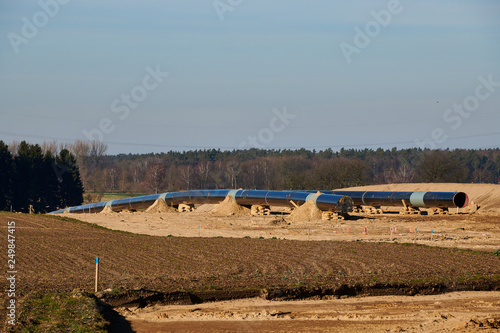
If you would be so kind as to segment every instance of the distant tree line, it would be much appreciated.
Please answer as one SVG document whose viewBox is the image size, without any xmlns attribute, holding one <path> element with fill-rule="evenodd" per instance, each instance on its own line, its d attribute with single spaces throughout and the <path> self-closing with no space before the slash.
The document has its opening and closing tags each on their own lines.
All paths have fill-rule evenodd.
<svg viewBox="0 0 500 333">
<path fill-rule="evenodd" d="M 269 150 L 257 149 L 226 151 L 216 150 L 203 150 L 155 154 L 103 156 L 99 179 L 85 180 L 100 184 L 99 190 L 138 193 L 156 193 L 192 189 L 238 188 L 284 190 L 319 189 L 332 189 L 373 184 L 418 182 L 451 182 L 498 183 L 500 179 L 500 149 L 478 150 L 423 150 L 418 148 L 398 150 L 394 148 L 389 150 L 377 149 L 378 150 L 365 149 L 361 150 L 345 149 L 335 152 L 330 149 L 319 151 L 302 149 L 296 150 Z"/>
<path fill-rule="evenodd" d="M 48 212 L 59 208 L 81 204 L 83 200 L 83 187 L 75 157 L 66 149 L 62 149 L 57 155 L 49 151 L 44 152 L 41 146 L 28 144 L 24 141 L 16 144 L 11 148 L 0 140 L 0 210 L 12 210 L 18 212 L 29 212 L 31 206 L 35 212 Z"/>
<path fill-rule="evenodd" d="M 174 151 L 158 154 L 129 154 L 107 155 L 107 146 L 99 141 L 78 141 L 73 143 L 59 145 L 55 142 L 43 143 L 40 147 L 43 154 L 59 155 L 64 150 L 75 156 L 86 193 L 98 193 L 111 192 L 135 194 L 140 193 L 159 193 L 178 190 L 237 188 L 283 190 L 322 189 L 332 189 L 373 184 L 423 182 L 499 183 L 500 178 L 500 149 L 474 150 L 459 149 L 453 150 L 433 150 L 416 148 L 399 150 L 395 148 L 387 150 L 380 149 L 342 149 L 336 152 L 330 149 L 320 151 L 301 149 L 296 150 L 254 149 L 226 151 L 213 149 L 180 152 Z M 19 143 L 12 143 L 9 147 L 14 157 L 18 154 Z"/>
<path fill-rule="evenodd" d="M 296 150 L 250 149 L 229 151 L 212 149 L 180 152 L 174 151 L 158 154 L 130 154 L 106 155 L 107 146 L 97 141 L 90 142 L 78 141 L 64 146 L 76 156 L 86 192 L 157 193 L 193 189 L 237 188 L 287 190 L 314 189 L 331 189 L 373 184 L 419 182 L 451 182 L 498 183 L 500 178 L 500 149 L 476 150 L 424 150 L 417 148 L 399 150 L 395 148 L 387 150 L 379 149 L 342 149 L 336 152 L 330 149 L 320 151 L 301 149 Z"/>
</svg>

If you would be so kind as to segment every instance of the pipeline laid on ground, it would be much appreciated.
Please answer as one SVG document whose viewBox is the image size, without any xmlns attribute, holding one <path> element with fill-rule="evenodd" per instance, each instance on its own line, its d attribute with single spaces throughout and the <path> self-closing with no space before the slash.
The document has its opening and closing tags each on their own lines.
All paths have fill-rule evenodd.
<svg viewBox="0 0 500 333">
<path fill-rule="evenodd" d="M 374 207 L 389 206 L 403 206 L 405 205 L 413 207 L 432 208 L 462 208 L 467 206 L 469 199 L 466 193 L 462 192 L 446 192 L 416 191 L 412 192 L 408 191 L 349 191 L 342 190 L 334 191 L 324 191 L 320 190 L 319 192 L 329 194 L 350 196 L 352 198 L 355 206 L 370 206 Z M 315 193 L 319 191 L 306 191 L 311 193 Z"/>
<path fill-rule="evenodd" d="M 312 193 L 304 191 L 276 191 L 254 190 L 193 190 L 189 191 L 171 192 L 115 200 L 89 204 L 61 209 L 48 214 L 60 214 L 65 212 L 72 213 L 100 213 L 107 205 L 113 211 L 121 211 L 126 209 L 135 210 L 145 209 L 152 205 L 156 200 L 161 199 L 169 206 L 184 204 L 192 205 L 195 204 L 215 204 L 220 203 L 228 196 L 232 197 L 237 204 L 244 206 L 260 205 L 265 206 L 275 206 L 290 207 L 299 206 L 312 199 L 315 204 L 320 210 L 347 214 L 353 210 L 353 201 L 349 196 L 334 194 L 316 193 Z"/>
</svg>

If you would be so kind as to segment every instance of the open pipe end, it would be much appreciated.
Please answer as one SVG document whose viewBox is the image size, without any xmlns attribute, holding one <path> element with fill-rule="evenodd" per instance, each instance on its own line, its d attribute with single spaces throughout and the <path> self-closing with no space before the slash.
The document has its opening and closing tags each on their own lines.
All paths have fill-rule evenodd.
<svg viewBox="0 0 500 333">
<path fill-rule="evenodd" d="M 453 202 L 456 207 L 461 208 L 462 208 L 468 205 L 469 201 L 469 199 L 466 193 L 462 192 L 458 192 L 454 195 L 453 200 Z"/>
<path fill-rule="evenodd" d="M 338 209 L 341 214 L 346 214 L 353 211 L 353 209 L 354 203 L 352 198 L 348 196 L 342 196 L 342 197 L 338 199 L 337 206 Z"/>
</svg>

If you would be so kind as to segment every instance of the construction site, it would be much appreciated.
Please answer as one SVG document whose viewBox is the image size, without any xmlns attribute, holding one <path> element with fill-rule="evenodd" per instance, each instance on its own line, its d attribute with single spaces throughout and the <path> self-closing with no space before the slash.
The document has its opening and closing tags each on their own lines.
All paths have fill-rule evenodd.
<svg viewBox="0 0 500 333">
<path fill-rule="evenodd" d="M 16 254 L 21 259 L 16 267 L 22 274 L 16 285 L 17 293 L 33 298 L 33 290 L 44 295 L 70 293 L 70 297 L 89 297 L 105 308 L 104 314 L 111 332 L 206 331 L 311 331 L 445 331 L 474 332 L 479 329 L 494 330 L 500 326 L 500 190 L 497 184 L 389 184 L 346 189 L 354 196 L 329 194 L 325 191 L 259 191 L 237 190 L 187 191 L 121 199 L 67 208 L 49 215 L 2 213 L 0 217 L 4 222 L 16 221 L 16 236 L 23 241 Z M 362 193 L 361 200 L 372 205 L 359 204 L 356 193 Z M 93 274 L 99 257 L 99 278 Z M 30 322 L 20 314 L 20 321 L 25 325 Z"/>
</svg>

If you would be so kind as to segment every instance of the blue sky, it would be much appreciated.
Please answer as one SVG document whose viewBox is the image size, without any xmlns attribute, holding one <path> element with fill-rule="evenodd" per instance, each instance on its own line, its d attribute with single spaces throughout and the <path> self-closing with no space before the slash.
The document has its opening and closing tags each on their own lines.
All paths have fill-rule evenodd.
<svg viewBox="0 0 500 333">
<path fill-rule="evenodd" d="M 492 148 L 500 146 L 500 3 L 493 0 L 464 1 L 397 0 L 381 1 L 289 0 L 285 1 L 241 0 L 215 0 L 216 5 L 231 9 L 219 16 L 212 0 L 133 1 L 57 0 L 23 1 L 5 0 L 0 4 L 0 141 L 25 140 L 32 142 L 55 140 L 63 142 L 96 137 L 109 145 L 108 153 L 140 153 L 207 148 L 231 149 L 240 147 L 297 148 L 319 149 L 416 147 L 443 148 Z M 384 25 L 375 20 L 373 13 L 389 13 Z M 356 30 L 368 34 L 369 44 L 361 45 Z M 348 44 L 358 51 L 346 57 L 341 46 Z M 150 71 L 168 72 L 155 82 Z M 121 99 L 127 94 L 133 104 L 127 104 Z M 37 32 L 29 31 L 26 22 L 33 24 Z M 453 105 L 469 105 L 460 112 Z"/>
</svg>

